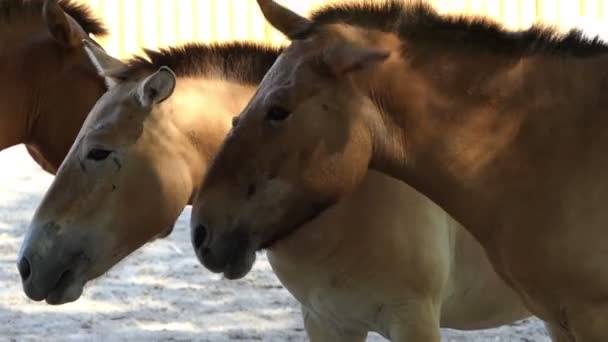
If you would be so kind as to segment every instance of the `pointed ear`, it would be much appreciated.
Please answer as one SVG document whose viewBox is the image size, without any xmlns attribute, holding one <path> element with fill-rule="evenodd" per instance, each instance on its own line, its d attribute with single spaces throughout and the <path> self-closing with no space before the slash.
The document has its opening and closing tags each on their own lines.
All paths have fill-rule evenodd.
<svg viewBox="0 0 608 342">
<path fill-rule="evenodd" d="M 83 41 L 85 50 L 90 60 L 97 70 L 100 76 L 104 77 L 105 82 L 108 88 L 111 88 L 117 84 L 117 80 L 107 76 L 109 74 L 113 71 L 126 67 L 126 64 L 119 60 L 109 55 L 101 48 L 90 41 L 85 39 Z"/>
<path fill-rule="evenodd" d="M 163 66 L 156 72 L 145 79 L 138 85 L 137 96 L 140 102 L 143 107 L 148 107 L 154 104 L 158 104 L 162 102 L 172 95 L 176 85 L 176 76 L 170 68 Z"/>
<path fill-rule="evenodd" d="M 390 52 L 381 49 L 375 48 L 358 47 L 350 45 L 343 45 L 330 48 L 324 51 L 323 56 L 324 61 L 336 76 L 341 76 L 353 71 L 364 69 L 383 62 L 390 56 Z"/>
<path fill-rule="evenodd" d="M 79 37 L 78 32 L 60 5 L 57 0 L 45 0 L 43 6 L 43 14 L 44 20 L 51 34 L 57 42 L 68 48 L 73 47 L 78 47 L 81 43 L 81 37 Z"/>
<path fill-rule="evenodd" d="M 272 0 L 257 0 L 259 6 L 266 20 L 274 27 L 281 32 L 291 40 L 303 39 L 305 35 L 310 32 L 314 26 L 313 22 L 286 8 Z"/>
</svg>

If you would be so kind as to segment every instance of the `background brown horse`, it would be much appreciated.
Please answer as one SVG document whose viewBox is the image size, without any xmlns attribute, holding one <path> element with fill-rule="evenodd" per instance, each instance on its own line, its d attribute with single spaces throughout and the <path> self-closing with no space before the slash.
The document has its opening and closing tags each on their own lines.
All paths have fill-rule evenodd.
<svg viewBox="0 0 608 342">
<path fill-rule="evenodd" d="M 0 150 L 22 143 L 26 144 L 28 151 L 37 163 L 51 174 L 55 172 L 70 148 L 85 118 L 95 102 L 105 92 L 105 85 L 83 49 L 82 39 L 91 39 L 88 34 L 105 35 L 106 30 L 100 21 L 92 15 L 88 7 L 69 0 L 3 0 L 0 5 L 0 81 L 4 86 L 0 96 Z"/>
</svg>

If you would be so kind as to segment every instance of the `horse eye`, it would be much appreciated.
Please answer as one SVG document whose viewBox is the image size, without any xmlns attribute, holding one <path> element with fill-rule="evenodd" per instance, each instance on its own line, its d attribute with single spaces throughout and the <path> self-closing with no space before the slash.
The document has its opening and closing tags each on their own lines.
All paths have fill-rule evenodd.
<svg viewBox="0 0 608 342">
<path fill-rule="evenodd" d="M 237 126 L 239 121 L 239 116 L 236 116 L 232 118 L 232 126 L 233 128 Z"/>
<path fill-rule="evenodd" d="M 112 152 L 112 151 L 102 149 L 94 148 L 88 152 L 88 153 L 86 157 L 87 159 L 97 161 L 101 161 L 106 159 Z"/>
<path fill-rule="evenodd" d="M 289 117 L 291 113 L 283 108 L 279 107 L 271 107 L 268 111 L 266 115 L 266 119 L 270 121 L 280 121 L 284 120 Z"/>
</svg>

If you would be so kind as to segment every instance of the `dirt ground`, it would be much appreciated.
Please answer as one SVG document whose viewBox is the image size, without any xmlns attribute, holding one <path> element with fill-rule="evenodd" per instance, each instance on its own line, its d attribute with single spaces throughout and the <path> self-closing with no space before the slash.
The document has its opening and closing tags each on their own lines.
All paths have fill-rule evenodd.
<svg viewBox="0 0 608 342">
<path fill-rule="evenodd" d="M 207 271 L 197 263 L 190 246 L 188 224 L 190 207 L 184 211 L 170 238 L 151 243 L 130 256 L 106 275 L 88 285 L 82 298 L 76 302 L 62 306 L 52 306 L 31 301 L 23 294 L 15 263 L 16 256 L 24 233 L 37 204 L 51 180 L 51 176 L 44 173 L 29 158 L 23 147 L 16 147 L 0 153 L 0 258 L 0 341 L 211 341 L 215 342 L 226 341 L 307 341 L 297 303 L 280 284 L 272 272 L 265 257 L 261 255 L 252 273 L 241 281 L 228 281 Z M 549 341 L 542 324 L 538 320 L 532 319 L 495 329 L 471 332 L 442 331 L 444 342 L 481 341 Z M 380 337 L 371 333 L 368 341 L 385 341 Z"/>
</svg>

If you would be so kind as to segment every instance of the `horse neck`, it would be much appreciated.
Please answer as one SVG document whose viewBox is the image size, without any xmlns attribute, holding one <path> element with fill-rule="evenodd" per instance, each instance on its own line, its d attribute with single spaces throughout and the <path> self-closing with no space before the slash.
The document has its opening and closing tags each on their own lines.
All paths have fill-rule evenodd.
<svg viewBox="0 0 608 342">
<path fill-rule="evenodd" d="M 599 126 L 587 127 L 584 134 L 608 136 L 596 130 L 606 129 L 608 101 L 603 99 L 601 90 L 605 87 L 608 59 L 604 57 L 575 58 L 562 56 L 534 56 L 522 58 L 486 54 L 448 53 L 412 50 L 408 61 L 390 61 L 378 75 L 373 91 L 382 107 L 373 123 L 375 142 L 374 154 L 371 167 L 403 180 L 426 195 L 441 206 L 481 240 L 499 219 L 498 212 L 507 205 L 509 193 L 515 197 L 528 196 L 534 184 L 526 184 L 522 179 L 532 182 L 560 168 L 565 144 L 575 155 L 578 142 L 589 140 L 573 129 L 580 126 L 581 121 L 597 122 Z M 531 169 L 520 165 L 535 165 Z M 538 158 L 539 152 L 547 158 Z M 546 143 L 556 140 L 562 143 Z"/>
<path fill-rule="evenodd" d="M 238 82 L 218 79 L 206 79 L 180 79 L 171 101 L 172 111 L 180 115 L 174 115 L 174 124 L 181 133 L 181 142 L 189 147 L 185 150 L 188 155 L 187 161 L 192 180 L 192 195 L 189 202 L 191 205 L 193 196 L 196 192 L 212 158 L 216 154 L 231 126 L 232 118 L 239 115 L 242 110 L 253 95 L 256 86 L 244 84 Z"/>
<path fill-rule="evenodd" d="M 23 44 L 23 40 L 27 39 L 29 32 L 36 31 L 32 28 L 20 30 L 24 25 L 14 25 L 15 27 L 11 29 L 5 24 L 0 22 L 0 44 L 3 48 L 0 51 L 0 83 L 10 86 L 5 86 L 0 94 L 0 150 L 25 142 L 27 136 L 28 114 L 32 94 L 27 83 L 22 80 L 24 76 L 21 72 L 25 70 L 22 59 L 22 54 L 18 47 Z M 22 31 L 26 31 L 26 33 L 19 33 Z"/>
<path fill-rule="evenodd" d="M 89 87 L 79 88 L 77 84 L 66 85 L 67 89 L 56 91 L 43 90 L 35 92 L 37 105 L 28 113 L 28 134 L 26 144 L 34 160 L 46 170 L 54 174 L 67 154 L 88 114 L 105 89 L 100 78 L 100 83 L 98 87 Z"/>
<path fill-rule="evenodd" d="M 51 173 L 55 173 L 68 152 L 84 121 L 90 110 L 105 90 L 102 78 L 97 76 L 94 66 L 90 64 L 80 66 L 69 75 L 61 73 L 64 68 L 63 62 L 75 56 L 58 56 L 55 44 L 44 25 L 37 21 L 32 19 L 23 21 L 30 26 L 14 24 L 10 29 L 0 26 L 0 46 L 6 46 L 5 53 L 0 53 L 0 61 L 9 68 L 3 74 L 5 84 L 14 85 L 4 90 L 0 98 L 2 105 L 2 119 L 0 125 L 0 149 L 19 144 L 24 143 L 33 158 L 42 168 Z M 79 80 L 87 78 L 87 83 L 83 84 Z M 75 52 L 65 51 L 70 54 Z"/>
</svg>

